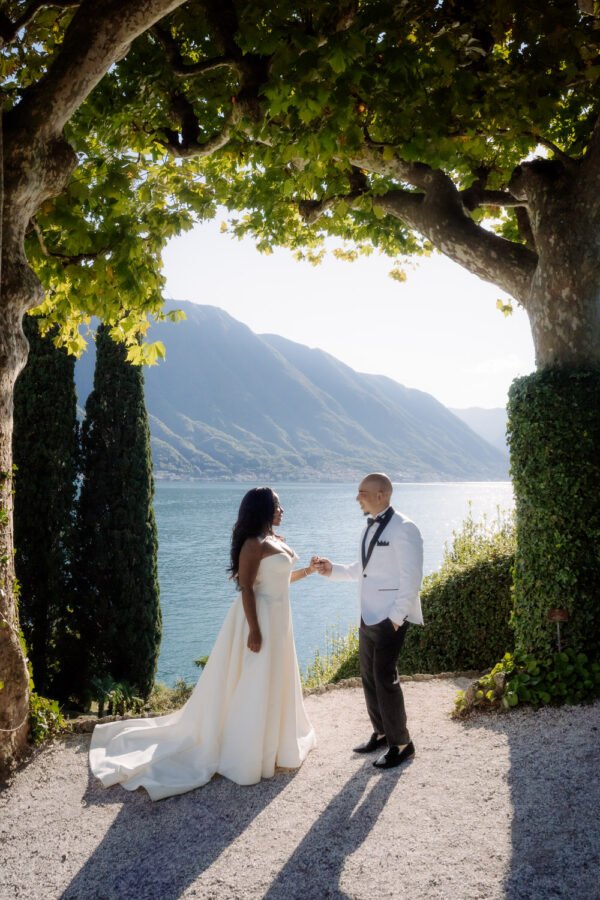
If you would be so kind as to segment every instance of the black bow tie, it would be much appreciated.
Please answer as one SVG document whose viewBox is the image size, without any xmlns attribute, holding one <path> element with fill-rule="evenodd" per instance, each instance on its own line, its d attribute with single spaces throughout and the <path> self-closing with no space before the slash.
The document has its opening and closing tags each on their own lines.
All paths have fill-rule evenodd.
<svg viewBox="0 0 600 900">
<path fill-rule="evenodd" d="M 376 517 L 368 517 L 367 519 L 367 523 L 368 527 L 369 527 L 376 523 L 380 523 L 383 520 L 384 516 L 380 515 Z"/>
</svg>

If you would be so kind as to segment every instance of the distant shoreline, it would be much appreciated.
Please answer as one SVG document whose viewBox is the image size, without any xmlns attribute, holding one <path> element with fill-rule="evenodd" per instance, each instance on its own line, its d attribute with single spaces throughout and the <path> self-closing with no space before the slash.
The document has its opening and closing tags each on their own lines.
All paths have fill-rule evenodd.
<svg viewBox="0 0 600 900">
<path fill-rule="evenodd" d="M 253 476 L 234 478 L 204 478 L 188 476 L 173 476 L 154 472 L 154 481 L 166 484 L 170 483 L 193 484 L 252 484 L 270 482 L 276 482 L 280 484 L 298 484 L 315 485 L 324 484 L 355 485 L 356 481 L 361 479 L 361 475 L 337 479 L 325 478 L 318 479 L 312 478 L 291 478 L 287 476 L 283 476 L 268 474 L 260 474 Z M 481 484 L 491 483 L 496 484 L 511 484 L 512 480 L 508 478 L 486 479 L 445 479 L 417 481 L 413 480 L 400 480 L 392 478 L 392 484 L 418 485 Z"/>
</svg>

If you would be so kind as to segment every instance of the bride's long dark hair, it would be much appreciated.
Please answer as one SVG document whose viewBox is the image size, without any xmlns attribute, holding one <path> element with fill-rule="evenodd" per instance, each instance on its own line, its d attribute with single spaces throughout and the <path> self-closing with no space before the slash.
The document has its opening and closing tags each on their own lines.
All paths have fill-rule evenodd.
<svg viewBox="0 0 600 900">
<path fill-rule="evenodd" d="M 238 517 L 232 531 L 230 562 L 228 570 L 237 582 L 240 552 L 246 538 L 257 537 L 266 533 L 272 528 L 276 507 L 275 495 L 272 489 L 268 487 L 252 488 L 244 495 L 239 508 Z"/>
</svg>

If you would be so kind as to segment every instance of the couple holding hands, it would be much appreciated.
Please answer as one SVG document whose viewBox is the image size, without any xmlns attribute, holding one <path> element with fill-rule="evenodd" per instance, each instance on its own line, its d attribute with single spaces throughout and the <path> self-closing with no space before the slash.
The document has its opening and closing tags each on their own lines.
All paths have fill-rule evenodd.
<svg viewBox="0 0 600 900">
<path fill-rule="evenodd" d="M 386 475 L 373 472 L 361 481 L 356 498 L 367 521 L 360 540 L 360 559 L 349 565 L 336 564 L 325 558 L 314 556 L 307 567 L 293 569 L 298 556 L 275 531 L 284 514 L 277 495 L 269 487 L 252 489 L 244 496 L 232 534 L 230 571 L 240 593 L 230 608 L 202 674 L 185 706 L 173 713 L 159 717 L 112 722 L 95 727 L 90 748 L 90 766 L 105 787 L 118 783 L 130 791 L 143 786 L 154 801 L 188 791 L 207 783 L 216 772 L 244 786 L 274 775 L 275 767 L 298 768 L 317 741 L 305 711 L 293 636 L 288 585 L 316 572 L 335 581 L 358 581 L 360 606 L 359 659 L 366 704 L 373 731 L 369 739 L 353 749 L 361 755 L 388 746 L 373 764 L 379 769 L 393 769 L 415 754 L 407 727 L 404 701 L 396 666 L 409 623 L 423 624 L 419 595 L 423 564 L 423 544 L 417 526 L 391 507 L 392 483 Z"/>
</svg>

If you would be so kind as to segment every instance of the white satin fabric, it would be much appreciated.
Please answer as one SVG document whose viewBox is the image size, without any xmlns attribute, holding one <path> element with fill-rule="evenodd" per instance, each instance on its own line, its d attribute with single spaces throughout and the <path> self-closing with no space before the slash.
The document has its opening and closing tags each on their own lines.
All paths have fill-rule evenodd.
<svg viewBox="0 0 600 900">
<path fill-rule="evenodd" d="M 248 626 L 240 596 L 235 600 L 226 617 L 204 670 L 185 706 L 174 713 L 154 718 L 122 721 L 95 726 L 90 747 L 91 772 L 107 787 L 119 783 L 128 790 L 145 787 L 153 801 L 186 792 L 207 783 L 216 772 L 241 785 L 248 785 L 273 776 L 276 766 L 298 768 L 316 743 L 315 734 L 305 712 L 293 635 L 289 597 L 289 580 L 293 563 L 288 554 L 282 552 L 262 558 L 254 586 L 259 624 L 263 639 L 260 653 L 254 653 L 247 648 Z"/>
</svg>

